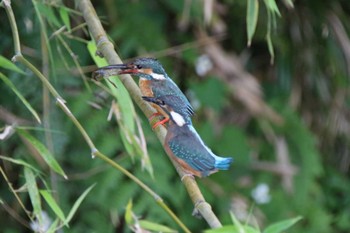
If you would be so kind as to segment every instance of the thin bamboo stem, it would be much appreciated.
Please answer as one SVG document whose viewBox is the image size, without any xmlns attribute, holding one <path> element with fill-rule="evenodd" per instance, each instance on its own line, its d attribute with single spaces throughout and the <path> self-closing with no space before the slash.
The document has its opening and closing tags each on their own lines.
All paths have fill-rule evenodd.
<svg viewBox="0 0 350 233">
<path fill-rule="evenodd" d="M 97 45 L 98 53 L 104 56 L 109 64 L 116 64 L 121 63 L 121 59 L 115 51 L 113 45 L 109 40 L 96 13 L 92 4 L 89 0 L 78 0 L 78 6 L 88 26 L 90 32 Z M 207 222 L 211 228 L 218 228 L 222 226 L 219 220 L 212 210 L 210 204 L 206 202 L 195 180 L 191 177 L 186 175 L 178 163 L 177 163 L 168 155 L 169 159 L 171 160 L 183 182 L 194 204 L 195 208 Z M 129 75 L 122 75 L 120 78 L 130 95 L 143 112 L 148 118 L 154 113 L 154 109 L 149 104 L 142 100 L 140 89 Z M 155 132 L 160 142 L 164 145 L 164 141 L 167 131 L 162 127 L 157 127 Z"/>
<path fill-rule="evenodd" d="M 66 105 L 66 101 L 62 98 L 44 75 L 34 66 L 22 55 L 20 47 L 20 43 L 18 31 L 15 19 L 11 6 L 11 2 L 8 0 L 3 0 L 0 5 L 4 7 L 7 13 L 10 23 L 13 35 L 15 47 L 15 54 L 12 60 L 15 62 L 16 61 L 21 63 L 31 70 L 42 82 L 43 84 L 56 99 L 56 103 L 63 111 L 78 129 L 84 138 L 91 150 L 93 155 L 105 161 L 131 179 L 154 198 L 157 204 L 163 208 L 183 230 L 185 233 L 190 233 L 190 231 L 163 201 L 162 198 L 144 183 L 131 173 L 121 166 L 97 150 L 93 142 L 83 127 L 70 110 Z M 18 199 L 19 203 L 22 203 L 20 199 Z M 9 186 L 11 184 L 8 182 Z"/>
</svg>

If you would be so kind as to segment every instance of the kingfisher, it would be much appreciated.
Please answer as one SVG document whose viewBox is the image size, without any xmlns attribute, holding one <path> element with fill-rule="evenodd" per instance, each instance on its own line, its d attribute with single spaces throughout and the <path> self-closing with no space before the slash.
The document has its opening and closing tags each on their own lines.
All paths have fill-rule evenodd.
<svg viewBox="0 0 350 233">
<path fill-rule="evenodd" d="M 164 147 L 167 152 L 173 159 L 179 163 L 186 173 L 186 174 L 199 177 L 205 177 L 220 170 L 228 170 L 233 161 L 233 157 L 221 157 L 214 154 L 205 144 L 192 125 L 190 117 L 183 113 L 183 108 L 180 107 L 176 99 L 171 95 L 164 95 L 159 98 L 143 96 L 142 98 L 147 101 L 157 105 L 165 111 L 169 117 L 166 137 L 165 138 Z"/>
<path fill-rule="evenodd" d="M 189 124 L 192 124 L 191 118 L 194 114 L 193 108 L 187 98 L 171 78 L 167 74 L 159 61 L 153 58 L 139 58 L 129 63 L 123 64 L 118 64 L 106 66 L 94 71 L 93 78 L 97 79 L 102 76 L 110 75 L 131 74 L 139 77 L 139 85 L 142 95 L 148 97 L 161 98 L 165 96 L 175 99 L 171 102 L 174 102 L 184 110 L 178 112 L 183 118 L 187 120 Z M 152 103 L 150 104 L 158 111 L 150 117 L 150 121 L 155 115 L 161 115 L 165 118 L 152 126 L 153 129 L 160 125 L 164 125 L 169 119 L 169 117 L 159 105 Z"/>
</svg>

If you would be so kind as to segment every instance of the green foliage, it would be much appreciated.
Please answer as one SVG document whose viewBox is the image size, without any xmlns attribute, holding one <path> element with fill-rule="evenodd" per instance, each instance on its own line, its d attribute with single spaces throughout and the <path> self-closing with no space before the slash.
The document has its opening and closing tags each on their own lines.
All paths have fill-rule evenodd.
<svg viewBox="0 0 350 233">
<path fill-rule="evenodd" d="M 247 19 L 246 17 L 247 25 L 247 32 L 248 42 L 248 46 L 250 46 L 253 35 L 254 35 L 257 23 L 258 17 L 259 4 L 258 0 L 248 0 L 247 3 Z"/>
<path fill-rule="evenodd" d="M 129 200 L 129 201 L 126 207 L 125 214 L 125 220 L 129 227 L 131 229 L 134 231 L 138 231 L 142 230 L 147 231 L 153 231 L 157 232 L 172 233 L 177 232 L 177 231 L 166 226 L 148 221 L 146 220 L 139 220 L 133 212 L 132 209 L 133 203 L 132 205 L 132 200 Z"/>
<path fill-rule="evenodd" d="M 7 69 L 20 73 L 24 75 L 26 73 L 23 71 L 19 68 L 13 63 L 4 57 L 0 55 L 0 66 L 6 69 Z M 2 74 L 1 76 L 3 76 Z"/>
<path fill-rule="evenodd" d="M 223 109 L 225 101 L 225 97 L 227 96 L 225 91 L 225 87 L 222 82 L 221 82 L 217 79 L 214 77 L 209 77 L 209 79 L 198 83 L 198 82 L 192 84 L 191 86 L 191 90 L 196 94 L 197 98 L 201 100 L 201 102 L 205 103 L 206 106 L 209 107 L 213 108 L 215 111 L 219 111 Z M 207 94 L 210 93 L 210 95 Z"/>
<path fill-rule="evenodd" d="M 23 167 L 27 167 L 31 169 L 31 170 L 37 172 L 35 173 L 40 173 L 38 172 L 40 171 L 35 168 L 30 164 L 20 159 L 14 159 L 6 157 L 1 155 L 0 158 L 3 160 L 5 160 L 18 165 L 22 165 Z"/>
<path fill-rule="evenodd" d="M 24 167 L 24 174 L 26 182 L 26 186 L 28 190 L 28 192 L 33 209 L 33 213 L 38 219 L 41 226 L 42 219 L 41 216 L 42 209 L 41 206 L 41 203 L 39 195 L 39 191 L 36 183 L 34 174 L 28 167 Z"/>
<path fill-rule="evenodd" d="M 114 96 L 118 104 L 113 104 L 111 108 L 114 109 L 117 120 L 119 126 L 120 134 L 122 141 L 127 152 L 133 160 L 136 155 L 141 162 L 142 168 L 146 169 L 153 178 L 153 170 L 151 162 L 148 155 L 146 147 L 142 145 L 142 140 L 143 134 L 142 130 L 136 130 L 136 122 L 137 116 L 130 96 L 128 92 L 119 79 L 111 77 L 107 83 L 110 89 L 111 94 Z M 87 47 L 89 51 L 91 56 L 94 60 L 96 64 L 100 67 L 108 65 L 106 61 L 102 59 L 95 55 L 97 50 L 96 46 L 94 42 L 90 41 Z"/>
<path fill-rule="evenodd" d="M 57 203 L 52 195 L 46 190 L 40 190 L 40 193 L 45 200 L 46 202 L 50 207 L 58 218 L 64 223 L 65 217 L 63 212 Z"/>
<path fill-rule="evenodd" d="M 0 72 L 0 77 L 4 82 L 18 97 L 22 102 L 26 108 L 30 111 L 33 116 L 34 116 L 38 123 L 41 123 L 40 116 L 39 118 L 38 114 L 33 108 L 30 104 L 22 95 L 13 84 L 6 76 L 1 73 Z"/>
<path fill-rule="evenodd" d="M 295 218 L 286 220 L 275 223 L 268 226 L 263 232 L 264 233 L 278 233 L 283 232 L 295 224 L 300 220 L 303 218 L 301 217 L 297 217 Z"/>
<path fill-rule="evenodd" d="M 92 185 L 84 191 L 74 203 L 66 218 L 65 219 L 64 224 L 67 225 L 71 220 L 76 212 L 80 206 L 82 202 L 88 194 L 93 188 L 96 185 Z"/>
<path fill-rule="evenodd" d="M 299 217 L 298 217 L 291 219 L 280 221 L 276 223 L 270 224 L 272 225 L 267 226 L 265 230 L 261 231 L 260 230 L 248 225 L 243 225 L 237 220 L 235 216 L 231 213 L 232 219 L 234 225 L 220 227 L 222 228 L 206 230 L 205 233 L 257 233 L 261 233 L 259 232 L 266 233 L 280 233 L 284 232 L 295 224 L 300 220 L 303 218 Z"/>
<path fill-rule="evenodd" d="M 54 171 L 61 175 L 65 178 L 67 178 L 67 175 L 66 175 L 61 167 L 49 150 L 39 141 L 32 136 L 27 132 L 26 131 L 21 129 L 17 129 L 17 132 L 35 148 L 39 153 L 50 168 Z"/>
</svg>

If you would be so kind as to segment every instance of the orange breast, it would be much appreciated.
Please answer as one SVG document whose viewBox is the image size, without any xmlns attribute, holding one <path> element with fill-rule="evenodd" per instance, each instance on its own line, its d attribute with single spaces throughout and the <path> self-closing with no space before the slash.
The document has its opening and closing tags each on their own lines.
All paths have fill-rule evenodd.
<svg viewBox="0 0 350 233">
<path fill-rule="evenodd" d="M 154 96 L 152 90 L 150 86 L 150 82 L 152 81 L 148 80 L 140 79 L 139 81 L 139 85 L 141 92 L 143 96 L 153 97 Z M 154 108 L 162 115 L 166 118 L 169 118 L 169 116 L 165 113 L 163 109 L 156 104 L 150 103 L 152 106 Z"/>
<path fill-rule="evenodd" d="M 141 92 L 143 96 L 153 97 L 154 96 L 150 86 L 150 82 L 151 82 L 150 80 L 146 80 L 140 79 L 139 81 L 139 85 Z"/>
</svg>

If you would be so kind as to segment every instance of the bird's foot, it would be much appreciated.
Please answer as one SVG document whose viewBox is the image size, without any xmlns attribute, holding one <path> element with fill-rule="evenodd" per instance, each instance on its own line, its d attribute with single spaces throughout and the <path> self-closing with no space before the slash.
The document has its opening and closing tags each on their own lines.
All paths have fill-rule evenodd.
<svg viewBox="0 0 350 233">
<path fill-rule="evenodd" d="M 170 118 L 164 118 L 164 119 L 157 122 L 152 126 L 152 129 L 155 129 L 157 126 L 162 125 L 164 126 L 165 123 L 169 121 Z"/>
<path fill-rule="evenodd" d="M 162 115 L 161 113 L 157 112 L 154 113 L 148 118 L 150 122 L 154 117 Z"/>
</svg>

